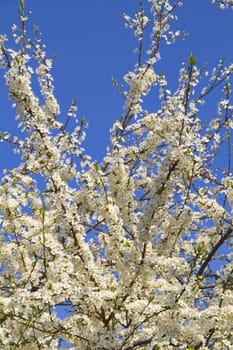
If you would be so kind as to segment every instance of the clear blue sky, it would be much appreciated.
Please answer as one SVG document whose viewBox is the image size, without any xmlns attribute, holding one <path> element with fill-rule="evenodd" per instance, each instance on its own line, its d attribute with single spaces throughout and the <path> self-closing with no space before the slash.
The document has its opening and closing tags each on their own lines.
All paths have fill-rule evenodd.
<svg viewBox="0 0 233 350">
<path fill-rule="evenodd" d="M 114 121 L 122 112 L 123 101 L 112 85 L 111 80 L 112 75 L 121 81 L 122 76 L 131 69 L 136 61 L 136 56 L 133 52 L 136 42 L 131 31 L 126 29 L 120 16 L 123 12 L 130 13 L 138 6 L 138 0 L 36 0 L 25 0 L 28 10 L 32 11 L 30 22 L 38 25 L 47 48 L 49 58 L 56 54 L 53 71 L 55 79 L 55 92 L 64 114 L 67 110 L 73 97 L 77 97 L 80 116 L 85 115 L 89 123 L 87 134 L 86 148 L 91 155 L 99 160 L 104 154 L 108 140 L 109 130 Z M 180 41 L 164 50 L 164 59 L 158 68 L 168 74 L 169 80 L 174 88 L 180 63 L 185 61 L 191 52 L 198 57 L 198 62 L 203 63 L 207 62 L 212 66 L 223 56 L 227 57 L 228 61 L 233 61 L 233 10 L 221 11 L 217 5 L 212 5 L 210 0 L 184 0 L 184 6 L 177 12 L 181 20 L 175 24 L 178 28 L 186 30 L 191 34 L 185 41 Z M 18 0 L 0 0 L 0 32 L 9 34 L 11 25 L 18 22 Z M 0 105 L 1 129 L 11 128 L 11 132 L 15 127 L 13 110 L 9 108 L 10 104 L 7 100 L 6 93 L 2 86 L 2 79 L 0 79 Z M 9 160 L 3 151 L 3 164 Z"/>
</svg>

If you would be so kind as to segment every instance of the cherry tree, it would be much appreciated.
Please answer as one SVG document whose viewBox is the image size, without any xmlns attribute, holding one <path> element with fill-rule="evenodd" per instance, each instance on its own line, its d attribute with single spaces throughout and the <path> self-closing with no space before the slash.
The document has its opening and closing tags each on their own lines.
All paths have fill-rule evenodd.
<svg viewBox="0 0 233 350">
<path fill-rule="evenodd" d="M 73 102 L 65 119 L 60 114 L 59 105 L 54 95 L 53 79 L 51 73 L 52 61 L 46 57 L 44 45 L 36 28 L 34 39 L 28 37 L 24 1 L 20 0 L 20 24 L 12 27 L 16 46 L 8 47 L 6 36 L 0 35 L 0 61 L 21 132 L 19 137 L 1 131 L 1 142 L 8 143 L 19 157 L 18 167 L 5 171 L 0 184 L 1 237 L 0 272 L 0 348 L 5 349 L 58 349 L 64 340 L 74 349 L 86 350 L 177 349 L 233 349 L 233 283 L 232 220 L 233 190 L 231 130 L 233 126 L 230 79 L 233 72 L 233 65 L 221 60 L 213 70 L 200 66 L 193 54 L 183 61 L 175 92 L 170 90 L 165 74 L 158 74 L 156 67 L 162 56 L 162 46 L 173 43 L 183 35 L 181 31 L 172 29 L 178 8 L 183 5 L 181 0 L 138 0 L 139 7 L 134 17 L 123 15 L 126 26 L 133 30 L 138 42 L 137 61 L 134 68 L 124 76 L 124 86 L 113 79 L 113 84 L 124 99 L 123 113 L 111 129 L 109 146 L 102 161 L 98 163 L 87 154 L 82 146 L 85 135 L 86 121 L 77 117 L 77 103 Z M 202 107 L 214 90 L 219 91 L 219 99 L 216 103 L 216 113 L 206 121 Z M 160 105 L 156 108 L 147 102 L 152 90 L 159 97 Z M 212 0 L 222 8 L 233 7 L 233 0 Z M 66 308 L 65 317 L 59 317 L 58 308 Z M 35 76 L 40 90 L 35 85 Z"/>
</svg>

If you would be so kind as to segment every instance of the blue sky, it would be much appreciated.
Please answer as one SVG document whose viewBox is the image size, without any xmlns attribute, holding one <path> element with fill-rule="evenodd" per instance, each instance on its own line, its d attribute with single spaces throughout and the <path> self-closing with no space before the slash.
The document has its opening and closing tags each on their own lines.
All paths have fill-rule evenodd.
<svg viewBox="0 0 233 350">
<path fill-rule="evenodd" d="M 32 11 L 30 22 L 38 25 L 47 48 L 49 58 L 56 54 L 53 71 L 55 79 L 55 93 L 61 106 L 64 115 L 74 97 L 78 98 L 79 116 L 85 115 L 89 123 L 85 148 L 96 159 L 101 161 L 108 143 L 109 130 L 115 119 L 120 116 L 124 102 L 112 85 L 111 80 L 112 76 L 120 80 L 127 71 L 132 70 L 137 57 L 133 52 L 136 42 L 131 31 L 125 29 L 120 14 L 125 13 L 132 13 L 138 4 L 138 0 L 71 0 L 67 1 L 57 0 L 26 0 L 27 9 Z M 184 6 L 177 11 L 180 18 L 175 24 L 177 28 L 188 31 L 190 35 L 185 41 L 179 40 L 176 45 L 164 48 L 164 58 L 157 68 L 168 74 L 168 79 L 172 87 L 175 88 L 178 71 L 182 62 L 186 61 L 191 51 L 197 57 L 200 64 L 207 62 L 211 67 L 223 56 L 227 57 L 228 61 L 233 61 L 233 10 L 221 11 L 217 5 L 212 5 L 210 0 L 184 0 Z M 18 0 L 0 0 L 0 32 L 10 34 L 11 25 L 18 22 Z M 3 82 L 0 77 L 0 101 L 1 129 L 14 131 L 16 124 L 14 120 L 14 110 L 10 108 L 11 103 L 7 99 L 6 92 L 2 86 Z M 3 165 L 11 159 L 3 155 Z"/>
</svg>

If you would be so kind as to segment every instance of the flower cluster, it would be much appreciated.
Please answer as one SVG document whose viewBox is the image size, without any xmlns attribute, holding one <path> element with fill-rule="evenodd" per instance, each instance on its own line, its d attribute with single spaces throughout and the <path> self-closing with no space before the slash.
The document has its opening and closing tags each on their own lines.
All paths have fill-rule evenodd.
<svg viewBox="0 0 233 350">
<path fill-rule="evenodd" d="M 37 32 L 35 41 L 27 40 L 23 0 L 20 3 L 22 33 L 17 34 L 18 26 L 13 26 L 16 49 L 6 48 L 6 36 L 0 36 L 0 63 L 5 72 L 5 80 L 22 132 L 20 137 L 13 137 L 7 132 L 0 133 L 0 141 L 13 145 L 20 158 L 18 167 L 4 171 L 0 184 L 0 349 L 59 349 L 63 339 L 74 349 L 95 350 L 171 349 L 230 350 L 232 345 L 233 293 L 232 215 L 233 195 L 231 130 L 233 126 L 230 81 L 233 65 L 226 66 L 222 60 L 210 75 L 205 67 L 198 67 L 194 56 L 190 56 L 180 69 L 177 90 L 171 93 L 165 74 L 157 75 L 156 64 L 161 56 L 161 42 L 168 44 L 180 36 L 181 31 L 172 31 L 172 20 L 176 18 L 176 9 L 182 1 L 149 0 L 150 9 L 148 15 L 142 5 L 134 17 L 124 16 L 127 25 L 132 29 L 139 40 L 138 60 L 134 70 L 123 77 L 128 86 L 128 91 L 120 91 L 125 98 L 124 113 L 112 128 L 110 147 L 100 164 L 92 160 L 81 147 L 85 136 L 85 120 L 78 118 L 76 104 L 74 100 L 65 119 L 60 114 L 60 108 L 55 96 L 51 71 L 52 61 L 46 58 L 45 51 Z M 222 94 L 217 102 L 216 115 L 204 124 L 201 107 L 220 85 Z M 152 106 L 150 113 L 144 106 L 146 97 L 158 88 L 158 107 Z M 151 25 L 151 41 L 147 46 L 142 43 L 146 29 Z M 231 6 L 232 1 L 218 0 L 221 7 Z M 225 162 L 221 170 L 219 159 L 223 153 Z M 34 86 L 37 77 L 38 86 Z"/>
<path fill-rule="evenodd" d="M 230 7 L 233 8 L 233 1 L 231 0 L 210 0 L 213 2 L 211 3 L 215 3 L 219 4 L 220 8 L 222 9 L 226 9 Z"/>
</svg>

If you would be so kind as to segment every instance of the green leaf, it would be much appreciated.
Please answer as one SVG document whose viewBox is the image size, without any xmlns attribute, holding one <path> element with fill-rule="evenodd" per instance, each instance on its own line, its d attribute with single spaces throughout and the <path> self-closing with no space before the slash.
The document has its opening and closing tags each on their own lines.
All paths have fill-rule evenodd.
<svg viewBox="0 0 233 350">
<path fill-rule="evenodd" d="M 96 162 L 95 161 L 94 166 L 97 172 L 99 171 L 99 164 Z"/>
<path fill-rule="evenodd" d="M 80 121 L 81 128 L 84 124 L 85 120 L 85 116 L 83 114 Z"/>
<path fill-rule="evenodd" d="M 43 213 L 47 212 L 46 211 L 46 207 L 44 203 L 40 208 L 40 212 Z"/>
<path fill-rule="evenodd" d="M 197 61 L 196 57 L 191 54 L 188 59 L 189 62 L 191 66 L 195 65 L 196 63 L 196 59 Z"/>
<path fill-rule="evenodd" d="M 225 89 L 227 98 L 229 98 L 231 91 L 230 87 L 230 83 L 227 82 L 225 85 Z"/>
</svg>

